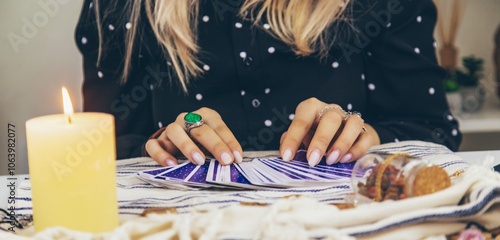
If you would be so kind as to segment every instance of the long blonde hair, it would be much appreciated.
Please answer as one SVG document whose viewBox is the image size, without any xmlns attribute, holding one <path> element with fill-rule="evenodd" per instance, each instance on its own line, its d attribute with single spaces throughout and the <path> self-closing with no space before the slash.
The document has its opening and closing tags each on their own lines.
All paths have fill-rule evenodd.
<svg viewBox="0 0 500 240">
<path fill-rule="evenodd" d="M 308 56 L 315 53 L 321 56 L 326 56 L 333 42 L 328 30 L 336 22 L 342 18 L 344 11 L 350 0 L 245 0 L 239 12 L 240 16 L 250 19 L 254 26 L 260 27 L 265 18 L 270 27 L 266 31 L 290 46 L 297 56 Z M 185 93 L 187 93 L 190 80 L 202 74 L 201 63 L 198 57 L 200 50 L 197 44 L 197 29 L 200 0 L 134 0 L 131 6 L 131 29 L 127 32 L 125 45 L 126 49 L 122 77 L 123 83 L 131 70 L 131 63 L 141 9 L 144 4 L 147 17 L 156 37 L 169 59 L 169 63 L 173 68 L 176 76 Z M 96 7 L 96 15 L 99 16 L 98 0 L 94 0 Z M 98 63 L 101 58 L 102 44 L 100 40 Z"/>
</svg>

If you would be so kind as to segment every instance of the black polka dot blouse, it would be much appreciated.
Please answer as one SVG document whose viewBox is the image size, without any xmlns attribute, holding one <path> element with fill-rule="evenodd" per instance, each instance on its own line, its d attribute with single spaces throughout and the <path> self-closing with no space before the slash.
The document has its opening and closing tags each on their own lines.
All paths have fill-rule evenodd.
<svg viewBox="0 0 500 240">
<path fill-rule="evenodd" d="M 272 27 L 265 20 L 256 26 L 237 13 L 242 0 L 201 0 L 198 22 L 198 38 L 200 66 L 204 73 L 190 82 L 188 94 L 183 93 L 169 60 L 158 43 L 143 11 L 139 22 L 131 23 L 125 6 L 133 0 L 100 1 L 100 23 L 103 50 L 101 59 L 98 63 L 99 36 L 93 0 L 85 0 L 75 35 L 77 44 L 83 56 L 84 78 L 83 89 L 84 111 L 108 112 L 115 116 L 118 154 L 119 158 L 136 157 L 150 134 L 174 121 L 180 113 L 207 107 L 217 110 L 240 142 L 244 150 L 263 150 L 278 149 L 281 135 L 293 120 L 295 109 L 301 101 L 314 97 L 327 103 L 337 103 L 347 111 L 359 111 L 366 122 L 372 125 L 378 133 L 382 143 L 407 140 L 422 140 L 443 144 L 456 151 L 462 139 L 457 122 L 450 113 L 443 88 L 444 71 L 438 66 L 435 54 L 436 46 L 433 35 L 437 12 L 432 0 L 351 0 L 344 19 L 331 28 L 332 47 L 327 57 L 320 58 L 317 54 L 307 57 L 296 56 L 290 47 L 267 33 Z M 125 52 L 124 38 L 133 25 L 137 24 L 138 32 L 132 59 L 132 69 L 125 85 L 120 83 Z"/>
</svg>

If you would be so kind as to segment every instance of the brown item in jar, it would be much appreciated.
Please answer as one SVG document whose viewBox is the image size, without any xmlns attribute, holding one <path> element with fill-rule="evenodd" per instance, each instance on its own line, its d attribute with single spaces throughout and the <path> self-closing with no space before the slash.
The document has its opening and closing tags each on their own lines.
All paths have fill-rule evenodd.
<svg viewBox="0 0 500 240">
<path fill-rule="evenodd" d="M 390 155 L 382 162 L 376 165 L 366 180 L 366 184 L 359 182 L 358 184 L 359 194 L 366 196 L 374 201 L 399 200 L 414 196 L 420 196 L 437 192 L 451 186 L 451 181 L 446 171 L 438 166 L 425 166 L 419 169 L 413 169 L 416 173 L 410 186 L 408 182 L 401 170 L 391 164 L 392 161 L 403 158 L 403 159 L 410 158 L 410 154 L 402 153 Z"/>
<path fill-rule="evenodd" d="M 420 196 L 429 194 L 437 192 L 447 188 L 451 185 L 451 181 L 448 175 L 445 170 L 444 170 L 438 166 L 432 166 L 419 170 L 416 176 L 413 184 L 412 193 L 413 196 Z"/>
</svg>

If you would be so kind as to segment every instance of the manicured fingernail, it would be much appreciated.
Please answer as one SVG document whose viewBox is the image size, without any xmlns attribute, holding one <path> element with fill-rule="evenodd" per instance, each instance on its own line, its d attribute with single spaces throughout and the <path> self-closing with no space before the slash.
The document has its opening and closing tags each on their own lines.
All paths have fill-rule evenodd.
<svg viewBox="0 0 500 240">
<path fill-rule="evenodd" d="M 352 154 L 348 153 L 349 154 L 344 155 L 340 160 L 341 163 L 345 163 L 351 160 L 352 158 Z"/>
<path fill-rule="evenodd" d="M 175 161 L 169 159 L 168 158 L 165 162 L 167 166 L 173 166 L 177 165 Z"/>
<path fill-rule="evenodd" d="M 285 150 L 282 157 L 284 161 L 288 162 L 292 160 L 292 153 L 291 149 L 288 148 L 286 149 Z"/>
<path fill-rule="evenodd" d="M 241 163 L 243 160 L 242 156 L 240 152 L 235 150 L 234 152 L 233 150 L 233 154 L 235 158 L 236 163 Z"/>
<path fill-rule="evenodd" d="M 205 160 L 199 152 L 194 152 L 192 155 L 193 160 L 195 161 L 197 165 L 203 165 L 205 162 Z"/>
<path fill-rule="evenodd" d="M 321 159 L 321 155 L 319 150 L 314 150 L 311 154 L 308 161 L 310 167 L 314 167 L 315 166 L 319 163 Z"/>
<path fill-rule="evenodd" d="M 328 156 L 326 160 L 326 163 L 329 165 L 331 165 L 337 162 L 340 153 L 339 150 L 335 150 L 331 152 Z"/>
<path fill-rule="evenodd" d="M 227 165 L 231 164 L 233 160 L 230 154 L 226 152 L 223 152 L 221 155 L 221 159 L 224 164 Z"/>
</svg>

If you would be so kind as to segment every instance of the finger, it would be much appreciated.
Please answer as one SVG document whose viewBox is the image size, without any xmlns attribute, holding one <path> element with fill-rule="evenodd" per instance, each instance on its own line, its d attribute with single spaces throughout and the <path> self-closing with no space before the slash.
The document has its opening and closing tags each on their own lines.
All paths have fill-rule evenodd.
<svg viewBox="0 0 500 240">
<path fill-rule="evenodd" d="M 286 131 L 281 135 L 280 142 L 280 146 L 282 144 L 285 137 L 286 137 L 287 131 Z"/>
<path fill-rule="evenodd" d="M 352 154 L 347 152 L 351 147 L 358 137 L 362 131 L 363 126 L 364 122 L 358 115 L 353 115 L 345 121 L 345 123 L 341 133 L 332 145 L 331 150 L 328 156 L 333 155 L 329 160 L 327 157 L 327 164 L 332 164 L 338 161 L 333 158 L 338 154 L 337 158 L 339 162 L 344 163 L 351 161 L 353 158 Z"/>
<path fill-rule="evenodd" d="M 200 144 L 195 142 L 195 143 L 202 152 L 206 155 L 211 155 L 210 151 L 207 150 L 204 146 Z"/>
<path fill-rule="evenodd" d="M 183 155 L 187 157 L 192 163 L 199 165 L 204 165 L 206 157 L 198 147 L 193 141 L 187 134 L 182 126 L 174 122 L 174 123 L 169 124 L 165 130 L 166 137 L 181 151 Z"/>
<path fill-rule="evenodd" d="M 164 131 L 158 138 L 158 142 L 163 149 L 173 155 L 174 155 L 179 151 L 177 147 L 175 146 L 173 142 L 169 140 L 167 136 Z"/>
<path fill-rule="evenodd" d="M 157 139 L 151 139 L 146 142 L 145 148 L 149 155 L 157 162 L 161 165 L 164 166 L 170 166 L 177 165 L 178 162 L 176 158 L 171 154 L 164 149 L 161 145 Z"/>
<path fill-rule="evenodd" d="M 288 129 L 287 134 L 284 138 L 283 142 L 280 146 L 280 152 L 282 157 L 284 161 L 290 161 L 294 156 L 296 152 L 302 141 L 311 128 L 315 121 L 316 117 L 318 113 L 318 108 L 324 106 L 325 104 L 315 98 L 311 98 L 300 103 L 297 107 L 294 118 L 289 128 Z"/>
<path fill-rule="evenodd" d="M 205 124 L 212 128 L 214 132 L 218 135 L 217 139 L 221 139 L 229 149 L 230 154 L 227 154 L 227 149 L 219 150 L 209 149 L 205 143 L 200 143 L 205 147 L 223 164 L 229 164 L 233 162 L 233 158 L 236 162 L 241 163 L 243 160 L 243 151 L 241 146 L 237 140 L 234 135 L 227 126 L 222 119 L 219 113 L 209 108 L 204 107 L 195 111 L 193 111 L 201 116 Z M 188 113 L 181 113 L 176 120 L 179 124 L 184 124 L 184 116 Z M 223 151 L 220 153 L 215 153 L 212 151 Z M 229 161 L 229 155 L 232 158 Z"/>
<path fill-rule="evenodd" d="M 343 121 L 343 117 L 340 112 L 334 111 L 326 111 L 319 122 L 318 126 L 311 141 L 309 145 L 307 154 L 310 167 L 315 166 L 318 164 L 330 145 L 335 135 L 338 131 Z"/>
<path fill-rule="evenodd" d="M 212 119 L 208 119 L 207 123 L 215 132 L 220 138 L 229 148 L 231 150 L 235 160 L 235 162 L 240 163 L 241 163 L 243 159 L 242 155 L 243 151 L 241 146 L 236 138 L 224 122 L 221 117 L 215 117 Z"/>
<path fill-rule="evenodd" d="M 331 165 L 339 161 L 340 151 L 337 149 L 333 149 L 333 145 L 339 137 L 343 130 L 344 126 L 344 124 L 341 124 L 335 135 L 332 140 L 332 141 L 329 146 L 327 152 L 325 153 L 326 159 L 326 163 L 327 165 Z"/>
<path fill-rule="evenodd" d="M 302 150 L 302 148 L 306 148 L 305 146 L 309 144 L 311 139 L 312 139 L 313 134 L 309 131 L 304 138 L 300 147 Z M 286 136 L 287 132 L 285 131 L 282 135 L 280 139 L 280 145 L 282 144 L 285 136 Z"/>
<path fill-rule="evenodd" d="M 303 139 L 302 142 L 301 148 L 308 148 L 312 140 L 314 135 L 314 131 L 312 130 L 310 130 Z M 308 154 L 307 156 L 309 156 Z"/>
<path fill-rule="evenodd" d="M 348 151 L 349 152 L 347 153 L 352 155 L 352 159 L 348 162 L 356 160 L 363 156 L 374 143 L 373 138 L 369 133 L 365 132 L 361 132 L 361 133 L 358 138 L 352 146 Z"/>
<path fill-rule="evenodd" d="M 223 165 L 227 165 L 231 164 L 234 160 L 234 156 L 231 152 L 229 147 L 210 126 L 205 124 L 201 126 L 193 129 L 190 132 L 191 137 L 202 145 Z"/>
</svg>

